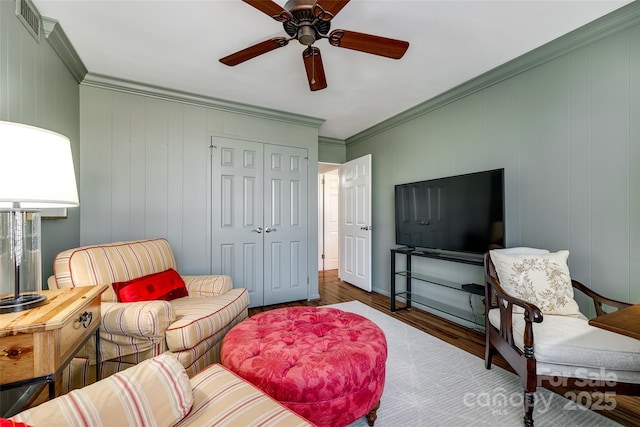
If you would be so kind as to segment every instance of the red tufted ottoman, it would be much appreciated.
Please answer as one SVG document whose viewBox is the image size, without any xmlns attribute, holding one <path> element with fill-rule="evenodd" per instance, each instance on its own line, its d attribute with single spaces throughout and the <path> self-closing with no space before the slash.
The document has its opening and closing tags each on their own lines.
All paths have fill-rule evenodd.
<svg viewBox="0 0 640 427">
<path fill-rule="evenodd" d="M 387 355 L 387 346 L 384 334 L 378 326 L 362 316 L 332 308 L 300 307 L 291 307 L 262 312 L 238 324 L 225 336 L 221 351 L 221 361 L 223 365 L 249 381 L 286 406 L 319 426 L 344 426 L 366 415 L 370 426 L 374 423 L 385 381 L 385 366 Z"/>
</svg>

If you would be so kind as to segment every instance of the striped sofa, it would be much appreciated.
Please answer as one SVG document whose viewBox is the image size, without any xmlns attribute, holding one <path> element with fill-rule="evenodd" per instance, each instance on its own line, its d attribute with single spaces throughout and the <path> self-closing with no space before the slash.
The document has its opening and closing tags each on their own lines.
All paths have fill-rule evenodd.
<svg viewBox="0 0 640 427">
<path fill-rule="evenodd" d="M 117 282 L 123 282 L 172 269 L 177 270 L 176 262 L 168 240 L 162 238 L 88 246 L 67 250 L 58 254 L 54 261 L 54 274 L 48 281 L 49 288 L 65 288 L 106 284 L 110 287 L 102 295 L 100 337 L 100 371 L 103 378 L 170 350 L 186 369 L 187 374 L 191 377 L 211 364 L 219 361 L 220 348 L 224 335 L 236 324 L 247 318 L 249 299 L 245 288 L 234 289 L 231 277 L 222 275 L 182 276 L 189 295 L 169 301 L 160 300 L 120 303 L 111 285 Z M 91 339 L 73 361 L 63 377 L 63 390 L 75 389 L 95 381 L 95 356 L 95 340 Z"/>
<path fill-rule="evenodd" d="M 182 365 L 169 352 L 145 361 L 134 367 L 15 415 L 10 421 L 25 423 L 30 426 L 41 427 L 154 426 L 204 427 L 208 426 L 233 427 L 244 426 L 313 427 L 311 423 L 283 406 L 255 387 L 218 364 L 213 364 L 190 379 Z"/>
</svg>

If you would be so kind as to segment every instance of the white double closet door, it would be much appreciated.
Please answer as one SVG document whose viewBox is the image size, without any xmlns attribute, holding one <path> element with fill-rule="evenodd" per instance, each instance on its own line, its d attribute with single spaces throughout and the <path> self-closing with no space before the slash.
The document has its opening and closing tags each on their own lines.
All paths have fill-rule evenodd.
<svg viewBox="0 0 640 427">
<path fill-rule="evenodd" d="M 214 272 L 231 276 L 235 287 L 247 288 L 250 298 L 250 306 L 254 307 L 304 299 L 308 298 L 307 256 L 308 246 L 308 210 L 307 206 L 308 188 L 308 162 L 306 149 L 218 137 L 213 137 L 212 143 L 212 264 Z"/>
</svg>

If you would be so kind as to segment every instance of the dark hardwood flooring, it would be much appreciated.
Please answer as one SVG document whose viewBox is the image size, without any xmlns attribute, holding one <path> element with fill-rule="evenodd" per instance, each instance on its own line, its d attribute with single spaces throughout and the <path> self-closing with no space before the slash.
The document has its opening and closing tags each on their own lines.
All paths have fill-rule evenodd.
<svg viewBox="0 0 640 427">
<path fill-rule="evenodd" d="M 319 271 L 319 289 L 320 299 L 309 301 L 302 301 L 248 309 L 251 316 L 260 312 L 282 307 L 297 306 L 321 306 L 356 300 L 361 302 L 416 328 L 443 340 L 484 360 L 484 333 L 464 327 L 419 309 L 403 310 L 392 313 L 390 309 L 390 298 L 374 292 L 369 293 L 342 281 L 338 277 L 337 270 Z M 626 426 L 640 426 L 640 398 L 623 396 L 616 396 L 616 409 L 600 412 L 604 415 Z M 511 370 L 505 361 L 500 356 L 494 356 L 492 364 Z M 478 363 L 485 363 L 480 359 Z"/>
</svg>

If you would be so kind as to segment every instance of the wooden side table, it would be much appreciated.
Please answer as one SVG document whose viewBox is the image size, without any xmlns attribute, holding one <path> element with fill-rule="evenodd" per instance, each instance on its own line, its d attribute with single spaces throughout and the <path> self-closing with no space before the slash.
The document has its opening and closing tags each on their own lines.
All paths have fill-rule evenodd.
<svg viewBox="0 0 640 427">
<path fill-rule="evenodd" d="M 41 293 L 47 296 L 47 304 L 33 309 L 14 313 L 0 314 L 0 391 L 45 382 L 49 384 L 49 399 L 55 397 L 55 380 L 88 339 L 94 334 L 96 339 L 96 354 L 99 358 L 99 329 L 101 318 L 101 295 L 108 287 L 104 285 L 45 291 Z M 96 378 L 99 378 L 99 360 L 96 360 Z"/>
<path fill-rule="evenodd" d="M 595 318 L 589 321 L 590 325 L 628 336 L 635 338 L 640 340 L 640 304 L 636 304 Z"/>
</svg>

